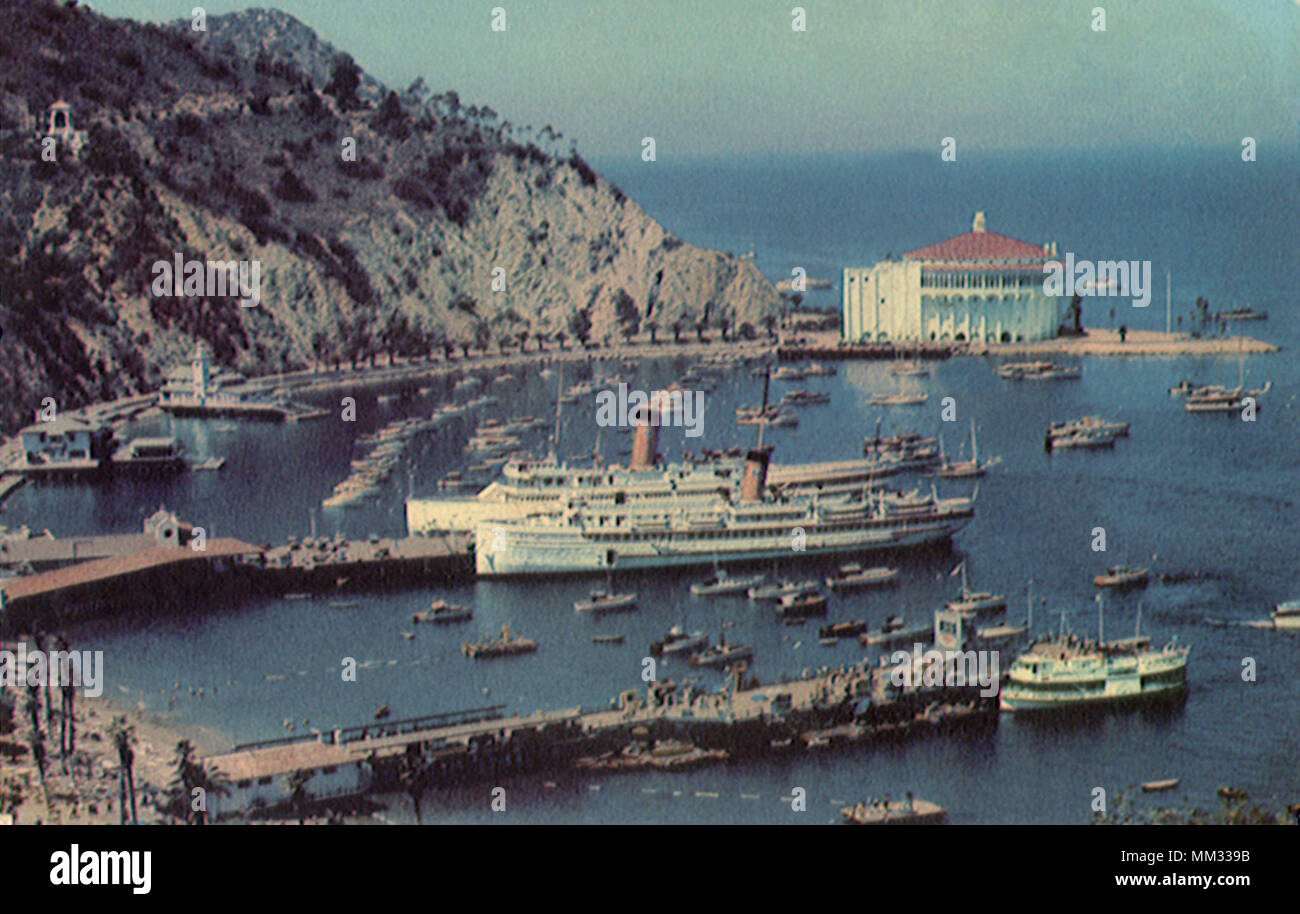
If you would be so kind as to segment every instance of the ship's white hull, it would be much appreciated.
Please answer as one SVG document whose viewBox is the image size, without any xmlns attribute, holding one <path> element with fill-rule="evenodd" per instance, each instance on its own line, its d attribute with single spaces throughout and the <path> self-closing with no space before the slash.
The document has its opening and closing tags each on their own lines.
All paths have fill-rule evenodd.
<svg viewBox="0 0 1300 914">
<path fill-rule="evenodd" d="M 1014 712 L 1062 711 L 1073 709 L 1100 707 L 1173 699 L 1186 690 L 1186 682 L 1150 684 L 1144 687 L 1130 683 L 1113 681 L 1108 683 L 1104 691 L 1058 695 L 1032 694 L 1023 693 L 1010 686 L 1004 687 L 1000 695 L 1000 710 Z"/>
<path fill-rule="evenodd" d="M 1161 655 L 1113 664 L 1099 685 L 1095 674 L 1081 676 L 1074 680 L 1067 676 L 1038 680 L 1022 677 L 1013 666 L 1009 681 L 999 693 L 1001 710 L 1017 712 L 1059 711 L 1161 701 L 1175 698 L 1186 690 L 1186 669 L 1187 657 L 1185 653 L 1180 655 Z"/>
<path fill-rule="evenodd" d="M 559 486 L 522 496 L 500 483 L 489 485 L 473 497 L 421 497 L 406 500 L 407 529 L 412 535 L 440 531 L 471 531 L 484 521 L 511 522 L 536 512 L 558 509 L 567 498 L 578 497 L 593 505 L 613 505 L 619 497 L 652 506 L 670 499 L 677 502 L 687 499 L 715 500 L 718 489 L 738 484 L 741 466 L 734 464 L 731 477 L 714 477 L 711 471 L 703 470 L 697 479 L 678 479 L 668 482 L 673 473 L 615 473 L 615 484 Z M 814 493 L 822 497 L 860 492 L 874 481 L 926 466 L 928 461 L 880 461 L 864 460 L 772 466 L 767 478 L 768 487 L 795 496 Z M 559 469 L 554 471 L 557 477 L 563 475 Z"/>
<path fill-rule="evenodd" d="M 712 564 L 715 560 L 742 561 L 799 556 L 832 555 L 921 546 L 947 540 L 970 520 L 968 515 L 883 528 L 828 532 L 807 531 L 803 550 L 793 553 L 790 533 L 718 538 L 702 537 L 687 539 L 679 532 L 659 538 L 629 541 L 599 541 L 587 537 L 582 530 L 569 527 L 523 529 L 482 523 L 475 530 L 477 573 L 481 576 L 495 576 L 603 572 L 612 569 L 645 569 Z"/>
</svg>

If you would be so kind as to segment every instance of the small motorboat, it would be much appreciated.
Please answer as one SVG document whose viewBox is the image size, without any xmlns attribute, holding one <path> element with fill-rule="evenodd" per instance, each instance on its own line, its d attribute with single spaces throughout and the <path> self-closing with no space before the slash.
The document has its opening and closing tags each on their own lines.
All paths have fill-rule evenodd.
<svg viewBox="0 0 1300 914">
<path fill-rule="evenodd" d="M 1145 568 L 1133 568 L 1126 566 L 1115 566 L 1094 578 L 1094 586 L 1108 588 L 1120 588 L 1145 587 L 1149 582 L 1149 570 Z"/>
<path fill-rule="evenodd" d="M 893 394 L 872 394 L 868 399 L 869 405 L 890 406 L 919 406 L 927 402 L 928 393 L 911 394 L 900 392 Z"/>
<path fill-rule="evenodd" d="M 750 588 L 747 592 L 749 599 L 756 601 L 778 601 L 787 596 L 815 592 L 819 586 L 816 581 L 793 582 L 786 579 L 774 583 Z"/>
<path fill-rule="evenodd" d="M 859 635 L 859 641 L 866 645 L 880 645 L 920 640 L 933 635 L 933 625 L 926 625 L 911 629 L 906 628 L 904 620 L 897 616 L 890 616 L 885 620 L 880 629 L 869 631 Z"/>
<path fill-rule="evenodd" d="M 725 667 L 739 661 L 753 659 L 753 645 L 731 645 L 723 643 L 719 644 L 692 656 L 689 661 L 693 666 L 706 667 Z"/>
<path fill-rule="evenodd" d="M 1208 385 L 1183 379 L 1176 385 L 1168 389 L 1171 396 L 1186 396 L 1199 391 L 1206 389 Z"/>
<path fill-rule="evenodd" d="M 1066 435 L 1056 436 L 1049 432 L 1045 439 L 1044 449 L 1049 452 L 1058 449 L 1090 449 L 1113 448 L 1116 435 L 1103 430 L 1084 431 L 1080 430 Z"/>
<path fill-rule="evenodd" d="M 830 394 L 825 392 L 811 392 L 804 390 L 795 390 L 787 393 L 780 399 L 780 406 L 794 406 L 823 405 L 830 403 Z"/>
<path fill-rule="evenodd" d="M 790 594 L 781 598 L 777 607 L 777 613 L 781 618 L 794 617 L 804 617 L 818 615 L 825 615 L 827 611 L 827 597 L 817 592 Z"/>
<path fill-rule="evenodd" d="M 582 600 L 574 602 L 574 610 L 580 612 L 604 612 L 636 608 L 637 593 L 613 593 L 602 590 L 594 590 L 588 600 Z"/>
<path fill-rule="evenodd" d="M 1216 319 L 1224 321 L 1253 320 L 1266 320 L 1268 317 L 1268 311 L 1256 311 L 1250 307 L 1236 307 L 1230 310 L 1216 313 Z"/>
<path fill-rule="evenodd" d="M 687 634 L 680 625 L 674 625 L 663 639 L 653 642 L 650 646 L 650 653 L 654 656 L 660 656 L 689 651 L 706 646 L 709 638 L 705 632 L 699 631 Z"/>
<path fill-rule="evenodd" d="M 975 615 L 994 614 L 1005 609 L 1006 604 L 1004 596 L 985 592 L 971 591 L 967 585 L 965 561 L 958 566 L 961 574 L 961 589 L 958 597 L 945 602 L 945 607 L 950 610 L 965 615 Z"/>
<path fill-rule="evenodd" d="M 1170 779 L 1144 782 L 1141 787 L 1144 792 L 1157 792 L 1176 788 L 1180 782 L 1180 778 L 1172 778 Z"/>
<path fill-rule="evenodd" d="M 824 639 L 829 638 L 837 639 L 843 637 L 849 637 L 859 635 L 867 630 L 867 622 L 862 620 L 836 622 L 819 628 L 819 636 Z"/>
<path fill-rule="evenodd" d="M 690 587 L 690 591 L 693 595 L 702 596 L 708 596 L 745 593 L 751 588 L 760 586 L 765 579 L 765 575 L 761 574 L 742 576 L 731 576 L 724 570 L 719 570 L 706 581 L 693 583 Z"/>
<path fill-rule="evenodd" d="M 1300 599 L 1278 603 L 1270 615 L 1274 628 L 1293 630 L 1300 629 Z"/>
<path fill-rule="evenodd" d="M 625 636 L 621 634 L 615 635 L 601 635 L 593 636 L 592 642 L 596 644 L 621 644 L 625 641 Z"/>
<path fill-rule="evenodd" d="M 470 620 L 473 616 L 473 611 L 471 607 L 451 605 L 441 598 L 432 602 L 429 610 L 419 611 L 413 614 L 413 622 L 417 623 L 426 622 L 438 624 L 450 623 Z"/>
<path fill-rule="evenodd" d="M 960 597 L 945 602 L 945 607 L 952 611 L 964 614 L 992 614 L 1004 610 L 1006 605 L 1004 596 L 985 592 L 964 591 Z"/>
<path fill-rule="evenodd" d="M 899 575 L 898 569 L 882 567 L 863 568 L 859 563 L 850 563 L 841 566 L 834 574 L 825 579 L 826 586 L 833 591 L 885 585 L 895 582 Z"/>
<path fill-rule="evenodd" d="M 1048 430 L 1052 437 L 1067 437 L 1078 432 L 1105 432 L 1117 437 L 1128 437 L 1130 429 L 1130 424 L 1125 422 L 1108 421 L 1098 416 L 1085 416 L 1078 419 L 1062 422 L 1053 423 L 1049 426 Z"/>
</svg>

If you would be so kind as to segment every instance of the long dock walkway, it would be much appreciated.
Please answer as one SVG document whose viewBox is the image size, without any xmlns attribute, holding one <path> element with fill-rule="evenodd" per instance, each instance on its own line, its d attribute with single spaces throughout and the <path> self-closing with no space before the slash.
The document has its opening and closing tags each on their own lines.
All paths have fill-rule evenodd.
<svg viewBox="0 0 1300 914">
<path fill-rule="evenodd" d="M 317 539 L 266 548 L 233 539 L 209 539 L 201 550 L 184 545 L 159 545 L 153 536 L 125 534 L 99 537 L 56 539 L 43 537 L 0 543 L 0 562 L 50 569 L 0 581 L 0 629 L 14 634 L 29 625 L 88 615 L 111 613 L 160 601 L 175 601 L 180 595 L 236 597 L 252 593 L 326 592 L 457 581 L 473 577 L 473 538 L 466 534 L 353 541 Z"/>
<path fill-rule="evenodd" d="M 726 748 L 731 755 L 759 754 L 787 749 L 816 749 L 830 744 L 815 727 L 835 726 L 855 741 L 933 731 L 941 723 L 997 725 L 997 697 L 980 696 L 977 687 L 932 687 L 900 690 L 890 683 L 889 670 L 863 662 L 855 666 L 825 669 L 801 678 L 721 692 L 698 692 L 669 683 L 652 683 L 645 693 L 626 691 L 606 709 L 588 710 L 578 707 L 507 716 L 502 705 L 399 722 L 385 721 L 341 730 L 244 745 L 205 760 L 223 775 L 248 787 L 255 778 L 266 784 L 297 772 L 335 774 L 341 769 L 351 772 L 351 792 L 395 788 L 400 768 L 412 757 L 429 767 L 433 784 L 444 784 L 488 775 L 567 767 L 583 756 L 620 748 L 637 739 L 680 739 L 708 748 Z"/>
</svg>

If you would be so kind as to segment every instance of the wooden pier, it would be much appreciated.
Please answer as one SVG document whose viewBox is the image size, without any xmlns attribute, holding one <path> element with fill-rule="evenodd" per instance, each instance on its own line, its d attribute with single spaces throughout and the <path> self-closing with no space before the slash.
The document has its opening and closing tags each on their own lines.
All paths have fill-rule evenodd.
<svg viewBox="0 0 1300 914">
<path fill-rule="evenodd" d="M 321 538 L 292 543 L 264 550 L 244 561 L 245 567 L 253 571 L 259 589 L 272 592 L 328 592 L 418 584 L 422 585 L 447 584 L 474 579 L 474 555 L 472 534 L 454 534 L 376 539 L 369 541 L 347 541 Z"/>
<path fill-rule="evenodd" d="M 643 695 L 636 689 L 621 694 L 608 709 L 585 710 L 581 707 L 506 716 L 502 705 L 397 722 L 386 721 L 325 733 L 246 745 L 206 760 L 233 780 L 253 771 L 261 778 L 284 780 L 294 772 L 335 774 L 342 769 L 355 773 L 349 780 L 355 792 L 398 790 L 404 766 L 415 760 L 426 772 L 433 787 L 542 770 L 553 771 L 578 767 L 580 759 L 620 751 L 630 744 L 672 740 L 690 744 L 706 752 L 724 751 L 730 759 L 743 759 L 786 749 L 816 749 L 810 734 L 834 734 L 826 746 L 934 733 L 939 725 L 986 728 L 998 725 L 997 696 L 981 696 L 978 687 L 897 688 L 890 682 L 889 669 L 864 663 L 853 667 L 829 669 L 799 679 L 719 692 L 698 692 L 669 683 L 653 683 Z"/>
<path fill-rule="evenodd" d="M 253 594 L 322 593 L 453 583 L 474 578 L 472 535 L 376 539 L 372 541 L 311 540 L 267 548 L 232 539 L 214 539 L 202 544 L 159 545 L 153 535 L 123 535 L 58 539 L 44 537 L 0 543 L 0 562 L 49 569 L 5 580 L 0 587 L 0 631 L 15 633 L 35 625 L 53 625 L 68 619 L 152 609 L 171 611 L 200 599 L 219 599 L 227 603 Z"/>
<path fill-rule="evenodd" d="M 777 358 L 781 361 L 800 361 L 809 359 L 823 361 L 852 360 L 927 359 L 935 360 L 947 359 L 964 350 L 961 344 L 914 342 L 872 344 L 868 343 L 846 344 L 809 343 L 794 345 L 783 345 L 777 348 Z"/>
</svg>

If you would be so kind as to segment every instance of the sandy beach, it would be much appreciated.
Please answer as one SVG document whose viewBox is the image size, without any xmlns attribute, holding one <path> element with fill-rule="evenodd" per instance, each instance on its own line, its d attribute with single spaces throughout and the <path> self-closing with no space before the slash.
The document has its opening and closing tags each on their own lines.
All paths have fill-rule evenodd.
<svg viewBox="0 0 1300 914">
<path fill-rule="evenodd" d="M 174 777 L 174 749 L 180 740 L 189 739 L 199 758 L 229 748 L 230 739 L 209 729 L 182 725 L 164 713 L 140 709 L 126 696 L 90 698 L 79 694 L 76 705 L 76 749 L 66 768 L 59 756 L 58 701 L 53 701 L 54 721 L 46 721 L 42 703 L 41 724 L 47 756 L 43 785 L 30 751 L 13 763 L 5 762 L 0 778 L 16 778 L 25 785 L 23 800 L 16 812 L 16 824 L 120 824 L 117 750 L 108 731 L 114 717 L 122 715 L 134 731 L 134 776 L 137 799 L 137 815 L 141 824 L 162 822 L 166 818 L 145 801 L 146 796 L 163 794 Z M 6 686 L 7 699 L 13 702 L 16 729 L 4 738 L 28 747 L 31 727 L 25 711 L 26 691 Z"/>
</svg>

